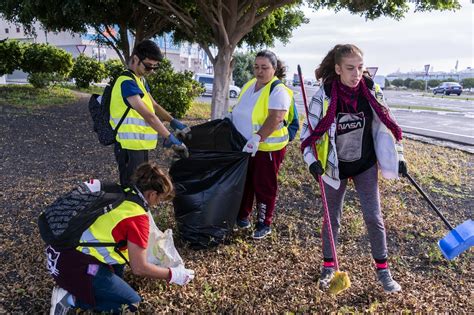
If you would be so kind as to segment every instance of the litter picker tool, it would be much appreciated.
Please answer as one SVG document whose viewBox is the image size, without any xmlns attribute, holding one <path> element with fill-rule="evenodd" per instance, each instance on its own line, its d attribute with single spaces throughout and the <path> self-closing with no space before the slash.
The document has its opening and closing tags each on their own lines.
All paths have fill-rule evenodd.
<svg viewBox="0 0 474 315">
<path fill-rule="evenodd" d="M 320 188 L 321 193 L 321 197 L 324 210 L 323 225 L 327 230 L 330 242 L 332 255 L 334 260 L 336 273 L 330 282 L 328 291 L 333 294 L 337 294 L 350 287 L 351 283 L 347 272 L 340 272 L 339 267 L 334 237 L 333 236 L 331 223 L 327 201 L 325 193 L 324 184 L 321 176 L 318 175 L 318 180 Z M 302 72 L 299 64 L 297 67 L 305 110 L 309 129 L 312 133 L 313 129 L 310 123 L 309 117 L 309 113 L 305 89 L 303 82 Z M 312 143 L 312 148 L 314 155 L 317 160 L 317 153 L 316 144 Z"/>
<path fill-rule="evenodd" d="M 443 215 L 412 177 L 407 173 L 406 176 L 413 185 L 424 198 L 435 212 L 442 220 L 450 232 L 445 237 L 438 241 L 438 245 L 443 255 L 450 261 L 474 245 L 474 221 L 470 218 L 454 228 Z"/>
</svg>

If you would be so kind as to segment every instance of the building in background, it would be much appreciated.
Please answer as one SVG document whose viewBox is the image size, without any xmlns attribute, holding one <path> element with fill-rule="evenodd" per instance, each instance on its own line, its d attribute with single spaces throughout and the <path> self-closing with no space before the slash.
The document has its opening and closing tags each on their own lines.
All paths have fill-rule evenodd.
<svg viewBox="0 0 474 315">
<path fill-rule="evenodd" d="M 470 67 L 463 70 L 447 72 L 437 71 L 433 71 L 428 73 L 427 79 L 429 80 L 434 79 L 438 80 L 455 79 L 456 81 L 460 81 L 466 78 L 474 78 L 474 69 Z M 403 80 L 408 78 L 416 80 L 425 80 L 426 76 L 424 71 L 414 71 L 405 73 L 399 72 L 391 73 L 386 76 L 389 81 L 392 81 L 396 79 L 403 79 Z"/>
</svg>

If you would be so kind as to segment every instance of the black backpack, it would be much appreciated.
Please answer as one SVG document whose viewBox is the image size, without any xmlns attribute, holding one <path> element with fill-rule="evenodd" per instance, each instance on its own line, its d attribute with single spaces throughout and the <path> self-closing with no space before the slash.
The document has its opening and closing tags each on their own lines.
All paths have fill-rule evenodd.
<svg viewBox="0 0 474 315">
<path fill-rule="evenodd" d="M 120 186 L 116 184 L 102 184 L 101 191 L 93 192 L 83 183 L 58 198 L 41 213 L 38 219 L 38 224 L 41 237 L 46 244 L 50 245 L 59 250 L 74 248 L 78 246 L 93 247 L 114 247 L 115 251 L 128 263 L 128 261 L 118 249 L 126 245 L 126 239 L 116 243 L 80 243 L 80 239 L 84 231 L 92 225 L 100 216 L 113 210 L 119 206 L 124 200 L 131 200 L 143 206 L 143 201 L 135 194 L 124 192 Z"/>
<path fill-rule="evenodd" d="M 292 141 L 295 137 L 300 127 L 298 113 L 294 100 L 293 98 L 292 103 L 292 104 L 289 110 L 289 112 L 288 121 L 284 121 L 284 123 L 288 130 L 289 137 L 289 141 Z M 275 87 L 283 82 L 279 80 L 276 80 L 271 84 L 270 89 L 270 94 L 271 94 Z"/>
<path fill-rule="evenodd" d="M 93 122 L 93 129 L 97 134 L 100 143 L 105 146 L 110 145 L 116 142 L 116 137 L 118 130 L 131 108 L 129 105 L 121 118 L 115 129 L 113 129 L 109 122 L 110 116 L 110 107 L 112 90 L 118 78 L 118 76 L 114 81 L 106 86 L 102 95 L 101 103 L 96 99 L 100 96 L 97 94 L 93 94 L 89 100 L 89 109 Z M 136 80 L 130 71 L 125 71 L 119 76 L 126 76 Z"/>
</svg>

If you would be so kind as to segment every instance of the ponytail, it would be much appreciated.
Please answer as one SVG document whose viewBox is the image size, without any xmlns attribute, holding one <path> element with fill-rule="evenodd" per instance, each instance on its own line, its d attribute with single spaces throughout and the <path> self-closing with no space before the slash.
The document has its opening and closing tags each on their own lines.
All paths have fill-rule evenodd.
<svg viewBox="0 0 474 315">
<path fill-rule="evenodd" d="M 157 164 L 152 162 L 148 162 L 140 165 L 136 170 L 132 177 L 132 183 L 142 192 L 149 190 L 153 190 L 159 193 L 162 200 L 171 200 L 174 196 L 174 188 L 171 180 L 168 174 L 166 174 L 163 170 L 159 168 Z"/>
<path fill-rule="evenodd" d="M 355 54 L 363 56 L 363 52 L 356 46 L 352 44 L 338 44 L 328 52 L 319 66 L 315 71 L 315 75 L 317 80 L 321 79 L 325 83 L 329 83 L 333 81 L 338 76 L 335 70 L 335 65 L 338 64 L 340 65 L 342 58 L 350 56 Z"/>
</svg>

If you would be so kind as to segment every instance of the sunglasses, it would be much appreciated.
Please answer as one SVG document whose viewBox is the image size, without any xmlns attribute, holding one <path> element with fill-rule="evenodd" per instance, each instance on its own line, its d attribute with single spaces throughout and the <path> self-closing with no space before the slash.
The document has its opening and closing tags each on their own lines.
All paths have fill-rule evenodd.
<svg viewBox="0 0 474 315">
<path fill-rule="evenodd" d="M 157 69 L 158 69 L 158 65 L 151 65 L 147 63 L 143 62 L 143 59 L 139 59 L 139 61 L 143 64 L 146 71 L 153 71 Z"/>
</svg>

